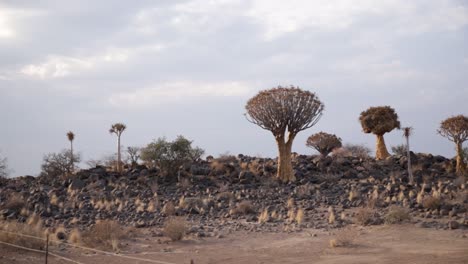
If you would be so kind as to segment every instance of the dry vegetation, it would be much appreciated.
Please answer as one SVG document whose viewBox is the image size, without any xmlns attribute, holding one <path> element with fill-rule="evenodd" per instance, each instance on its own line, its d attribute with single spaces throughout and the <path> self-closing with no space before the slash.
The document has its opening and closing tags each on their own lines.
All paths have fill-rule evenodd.
<svg viewBox="0 0 468 264">
<path fill-rule="evenodd" d="M 249 201 L 242 201 L 233 209 L 231 210 L 231 214 L 234 215 L 244 215 L 248 214 L 255 213 L 255 210 L 251 202 Z"/>
<path fill-rule="evenodd" d="M 46 238 L 46 230 L 42 227 L 42 222 L 38 216 L 34 215 L 29 217 L 26 223 L 10 222 L 2 222 L 0 230 L 7 232 L 0 232 L 0 241 L 25 247 L 35 249 L 41 250 L 45 248 L 45 241 L 40 239 L 36 239 L 15 235 L 18 234 L 22 234 L 36 237 L 44 239 Z"/>
<path fill-rule="evenodd" d="M 107 249 L 111 249 L 115 251 L 119 251 L 120 240 L 121 240 L 127 237 L 129 232 L 126 232 L 122 226 L 118 223 L 114 221 L 110 220 L 103 220 L 97 222 L 90 230 L 83 233 L 82 239 L 83 243 L 89 246 L 98 248 Z"/>
<path fill-rule="evenodd" d="M 186 221 L 182 218 L 171 218 L 167 220 L 164 226 L 164 231 L 163 229 L 164 234 L 168 237 L 173 241 L 177 241 L 182 240 L 185 235 L 187 231 L 187 225 Z"/>
<path fill-rule="evenodd" d="M 345 247 L 353 245 L 354 241 L 358 238 L 359 232 L 351 227 L 347 227 L 337 231 L 333 239 L 332 238 L 329 242 L 330 247 L 334 248 L 337 247 Z"/>
<path fill-rule="evenodd" d="M 357 224 L 364 226 L 368 225 L 372 223 L 375 217 L 376 211 L 368 207 L 363 207 L 358 210 L 355 217 L 355 220 Z"/>
<path fill-rule="evenodd" d="M 388 211 L 384 218 L 386 224 L 398 224 L 404 221 L 410 220 L 411 218 L 410 214 L 408 209 L 398 206 L 391 206 Z"/>
</svg>

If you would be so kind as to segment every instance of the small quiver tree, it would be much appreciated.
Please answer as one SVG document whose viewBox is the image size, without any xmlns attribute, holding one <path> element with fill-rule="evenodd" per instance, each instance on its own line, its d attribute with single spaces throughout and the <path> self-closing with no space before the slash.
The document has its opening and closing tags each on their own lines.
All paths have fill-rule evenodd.
<svg viewBox="0 0 468 264">
<path fill-rule="evenodd" d="M 309 137 L 306 142 L 306 146 L 309 147 L 316 149 L 321 155 L 325 157 L 326 156 L 335 149 L 338 148 L 342 147 L 342 143 L 340 138 L 333 134 L 329 134 L 324 132 L 321 132 L 314 134 Z"/>
<path fill-rule="evenodd" d="M 114 134 L 117 136 L 117 168 L 119 173 L 122 173 L 122 169 L 121 152 L 121 136 L 124 131 L 125 131 L 126 127 L 126 125 L 122 123 L 114 123 L 109 130 L 109 133 Z"/>
<path fill-rule="evenodd" d="M 294 181 L 295 177 L 292 166 L 291 153 L 293 141 L 297 134 L 301 131 L 311 127 L 318 122 L 322 114 L 324 107 L 322 103 L 314 93 L 292 86 L 288 88 L 280 86 L 276 88 L 261 91 L 247 102 L 246 107 L 246 116 L 249 122 L 257 125 L 273 134 L 277 143 L 279 153 L 277 175 L 278 179 L 284 182 Z"/>
<path fill-rule="evenodd" d="M 400 123 L 397 115 L 394 109 L 388 106 L 380 106 L 378 107 L 371 107 L 365 111 L 362 112 L 359 119 L 364 133 L 370 133 L 375 134 L 377 138 L 376 149 L 376 159 L 378 160 L 385 159 L 390 156 L 389 152 L 387 150 L 384 139 L 384 134 L 389 132 L 396 128 L 400 129 Z"/>
<path fill-rule="evenodd" d="M 468 117 L 461 115 L 451 117 L 441 122 L 440 127 L 438 133 L 444 137 L 455 143 L 457 156 L 456 157 L 456 174 L 462 175 L 466 173 L 466 166 L 463 155 L 464 155 L 462 146 L 464 142 L 468 139 Z"/>
</svg>

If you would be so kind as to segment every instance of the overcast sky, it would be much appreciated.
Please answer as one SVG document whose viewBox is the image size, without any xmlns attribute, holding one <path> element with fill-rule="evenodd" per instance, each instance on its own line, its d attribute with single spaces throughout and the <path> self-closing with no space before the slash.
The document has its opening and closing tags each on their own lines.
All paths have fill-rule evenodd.
<svg viewBox="0 0 468 264">
<path fill-rule="evenodd" d="M 378 0 L 314 0 L 239 0 L 143 1 L 85 0 L 76 1 L 0 0 L 0 149 L 14 171 L 13 175 L 38 175 L 43 154 L 69 147 L 65 132 L 72 130 L 76 133 L 75 148 L 86 160 L 114 153 L 117 141 L 108 131 L 112 123 L 123 122 L 128 126 L 121 139 L 124 146 L 142 146 L 161 136 L 173 139 L 179 134 L 185 136 L 214 156 L 223 153 L 276 156 L 276 148 L 272 134 L 246 121 L 243 115 L 246 101 L 260 90 L 280 85 L 294 85 L 315 92 L 325 105 L 324 115 L 317 125 L 301 133 L 294 143 L 293 150 L 300 153 L 313 153 L 303 145 L 309 135 L 321 131 L 335 133 L 347 143 L 362 143 L 374 149 L 375 136 L 363 133 L 358 120 L 360 112 L 371 106 L 389 105 L 395 108 L 403 126 L 414 126 L 415 133 L 411 140 L 414 151 L 454 156 L 454 145 L 435 133 L 440 121 L 452 115 L 468 113 L 468 2 L 453 0 Z M 403 143 L 401 130 L 385 135 L 388 147 Z"/>
</svg>

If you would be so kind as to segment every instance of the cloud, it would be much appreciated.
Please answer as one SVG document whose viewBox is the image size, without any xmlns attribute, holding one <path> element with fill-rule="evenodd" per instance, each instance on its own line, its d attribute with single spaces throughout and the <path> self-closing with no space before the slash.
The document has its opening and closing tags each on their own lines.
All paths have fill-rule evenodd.
<svg viewBox="0 0 468 264">
<path fill-rule="evenodd" d="M 109 101 L 110 104 L 117 107 L 134 108 L 143 108 L 162 103 L 178 101 L 184 99 L 198 97 L 221 97 L 244 96 L 252 92 L 248 85 L 237 82 L 217 82 L 213 83 L 205 82 L 195 82 L 186 81 L 182 82 L 171 82 L 165 83 L 152 87 L 138 90 L 131 92 L 126 92 L 114 94 L 110 96 Z"/>
<path fill-rule="evenodd" d="M 285 34 L 299 31 L 308 28 L 318 31 L 337 31 L 349 28 L 354 24 L 371 19 L 377 19 L 384 20 L 390 27 L 389 33 L 394 32 L 401 34 L 418 34 L 429 32 L 461 29 L 468 24 L 468 9 L 451 1 L 409 1 L 387 0 L 380 1 L 364 0 L 357 0 L 353 1 L 343 0 L 330 1 L 326 0 L 313 1 L 305 0 L 291 0 L 287 1 L 277 0 L 253 0 L 253 4 L 247 15 L 265 28 L 264 36 L 266 40 L 272 40 Z M 382 23 L 377 23 L 381 27 Z"/>
<path fill-rule="evenodd" d="M 130 58 L 143 53 L 150 52 L 157 52 L 164 48 L 162 45 L 148 45 L 134 48 L 109 48 L 101 54 L 93 56 L 78 57 L 55 55 L 48 56 L 45 61 L 37 64 L 29 64 L 20 68 L 20 73 L 32 77 L 42 79 L 49 79 L 60 78 L 95 68 L 103 66 L 110 63 L 123 63 L 129 60 Z"/>
<path fill-rule="evenodd" d="M 26 19 L 37 16 L 44 15 L 47 13 L 42 10 L 35 9 L 13 8 L 8 7 L 4 6 L 0 6 L 0 39 L 12 39 L 16 38 L 21 35 L 20 28 L 21 30 L 21 22 Z"/>
<path fill-rule="evenodd" d="M 43 79 L 64 77 L 74 72 L 92 68 L 94 66 L 94 62 L 86 58 L 82 59 L 72 57 L 58 56 L 49 56 L 45 62 L 37 64 L 30 64 L 23 67 L 20 71 L 22 74 Z"/>
<path fill-rule="evenodd" d="M 10 38 L 14 37 L 15 33 L 14 29 L 12 28 L 10 19 L 11 19 L 7 12 L 0 10 L 0 39 L 5 38 Z"/>
</svg>

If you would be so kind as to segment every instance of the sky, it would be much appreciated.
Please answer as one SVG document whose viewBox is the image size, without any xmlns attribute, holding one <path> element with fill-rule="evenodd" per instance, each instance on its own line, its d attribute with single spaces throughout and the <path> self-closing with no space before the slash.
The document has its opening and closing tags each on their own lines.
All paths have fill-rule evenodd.
<svg viewBox="0 0 468 264">
<path fill-rule="evenodd" d="M 306 137 L 320 131 L 337 134 L 345 143 L 364 144 L 373 149 L 376 137 L 362 132 L 358 119 L 361 112 L 371 106 L 390 105 L 398 113 L 402 126 L 412 126 L 415 130 L 410 142 L 414 151 L 454 157 L 454 145 L 436 133 L 442 119 L 459 114 L 468 115 L 468 1 L 452 0 L 352 0 L 198 0 L 118 1 L 110 0 L 50 1 L 0 0 L 0 149 L 14 175 L 38 175 L 44 153 L 58 152 L 70 145 L 65 134 L 70 130 L 75 133 L 75 150 L 80 152 L 83 160 L 97 159 L 116 152 L 116 137 L 108 133 L 112 123 L 121 122 L 128 126 L 121 139 L 124 146 L 144 146 L 154 139 L 164 136 L 171 140 L 182 134 L 214 156 L 225 153 L 275 157 L 277 152 L 272 134 L 248 122 L 244 117 L 246 101 L 259 91 L 275 87 L 294 85 L 316 93 L 326 107 L 322 119 L 313 127 L 300 133 L 293 146 L 293 151 L 307 155 L 315 152 L 305 146 Z M 405 142 L 400 130 L 385 135 L 388 148 Z"/>
</svg>

